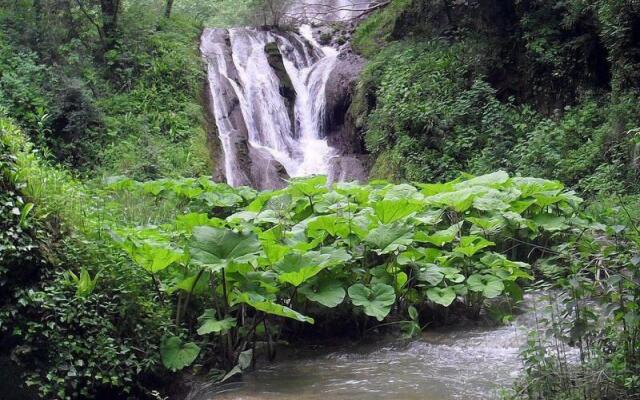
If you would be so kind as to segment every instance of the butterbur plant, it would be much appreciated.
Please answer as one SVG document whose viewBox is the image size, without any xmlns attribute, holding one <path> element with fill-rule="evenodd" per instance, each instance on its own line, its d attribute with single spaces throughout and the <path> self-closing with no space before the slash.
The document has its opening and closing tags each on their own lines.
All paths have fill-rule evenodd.
<svg viewBox="0 0 640 400">
<path fill-rule="evenodd" d="M 406 328 L 411 336 L 420 330 L 418 310 L 462 307 L 472 316 L 479 316 L 488 300 L 504 295 L 517 300 L 522 296 L 521 284 L 533 278 L 527 259 L 537 258 L 535 241 L 550 240 L 571 228 L 580 199 L 557 182 L 533 178 L 511 177 L 502 171 L 478 177 L 465 175 L 453 181 L 436 184 L 392 184 L 379 180 L 366 185 L 343 183 L 328 185 L 324 176 L 293 180 L 285 189 L 260 192 L 192 179 L 174 181 L 111 183 L 110 190 L 141 190 L 149 196 L 178 195 L 186 198 L 186 213 L 178 216 L 175 223 L 156 227 L 119 227 L 118 243 L 132 260 L 151 275 L 160 296 L 175 300 L 176 336 L 166 338 L 161 347 L 165 366 L 175 371 L 183 368 L 198 360 L 215 359 L 228 370 L 239 366 L 240 355 L 254 348 L 256 341 L 272 342 L 301 324 L 314 324 L 315 320 L 346 308 L 359 317 L 354 319 L 354 330 L 360 332 L 409 315 Z M 186 334 L 192 341 L 181 339 Z"/>
</svg>

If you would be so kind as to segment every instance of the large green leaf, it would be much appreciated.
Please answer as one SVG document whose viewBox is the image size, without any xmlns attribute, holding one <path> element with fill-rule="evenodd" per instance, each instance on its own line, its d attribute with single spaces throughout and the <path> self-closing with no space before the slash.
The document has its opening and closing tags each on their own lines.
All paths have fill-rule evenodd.
<svg viewBox="0 0 640 400">
<path fill-rule="evenodd" d="M 351 227 L 348 220 L 346 218 L 340 217 L 334 214 L 329 215 L 325 215 L 314 218 L 307 223 L 307 235 L 312 238 L 331 236 L 347 237 L 351 231 Z"/>
<path fill-rule="evenodd" d="M 220 334 L 224 333 L 228 331 L 236 325 L 236 318 L 226 318 L 221 320 L 217 320 L 215 314 L 215 309 L 207 309 L 198 319 L 201 324 L 200 328 L 196 331 L 200 335 L 204 335 L 212 333 Z"/>
<path fill-rule="evenodd" d="M 411 248 L 399 254 L 399 255 L 396 261 L 399 265 L 423 265 L 427 263 L 433 263 L 438 257 L 442 255 L 442 250 L 434 248 Z"/>
<path fill-rule="evenodd" d="M 279 281 L 289 283 L 294 286 L 298 286 L 314 276 L 327 267 L 326 259 L 316 252 L 308 252 L 304 254 L 293 253 L 285 255 L 283 259 L 279 263 L 274 266 L 274 268 L 279 274 Z"/>
<path fill-rule="evenodd" d="M 513 177 L 511 180 L 515 187 L 521 191 L 521 197 L 524 198 L 540 193 L 555 194 L 559 193 L 564 187 L 564 185 L 558 181 L 554 181 L 537 178 L 527 177 Z"/>
<path fill-rule="evenodd" d="M 378 254 L 387 254 L 395 251 L 402 250 L 412 243 L 413 237 L 412 227 L 404 224 L 395 223 L 390 225 L 381 225 L 371 230 L 364 240 L 371 245 Z"/>
<path fill-rule="evenodd" d="M 348 293 L 351 300 L 354 305 L 363 307 L 365 314 L 374 317 L 379 321 L 381 321 L 388 315 L 395 300 L 395 293 L 393 287 L 383 283 L 377 283 L 370 288 L 365 286 L 362 284 L 355 284 L 348 288 Z"/>
<path fill-rule="evenodd" d="M 427 205 L 439 206 L 444 208 L 448 208 L 460 213 L 466 211 L 471 208 L 475 199 L 480 196 L 489 191 L 489 188 L 481 186 L 472 186 L 451 192 L 440 193 L 436 195 L 428 197 L 424 200 Z"/>
<path fill-rule="evenodd" d="M 496 297 L 500 295 L 503 291 L 505 287 L 501 279 L 493 275 L 488 275 L 472 274 L 467 280 L 467 284 L 470 290 L 476 292 L 481 292 L 485 298 L 491 299 Z"/>
<path fill-rule="evenodd" d="M 305 282 L 317 274 L 324 269 L 333 266 L 338 265 L 350 260 L 351 256 L 346 250 L 338 248 L 323 247 L 318 251 L 309 251 L 303 254 L 297 253 L 292 253 L 285 255 L 283 259 L 274 266 L 274 269 L 279 272 L 279 280 L 297 286 Z"/>
<path fill-rule="evenodd" d="M 276 303 L 260 295 L 253 293 L 242 293 L 236 297 L 234 303 L 244 303 L 254 308 L 267 314 L 276 315 L 296 320 L 302 322 L 314 323 L 314 319 L 303 315 L 285 306 Z"/>
<path fill-rule="evenodd" d="M 423 207 L 421 203 L 404 199 L 400 199 L 396 200 L 381 200 L 373 204 L 373 208 L 376 215 L 382 224 L 388 224 L 399 220 L 419 210 Z"/>
<path fill-rule="evenodd" d="M 425 267 L 423 267 L 418 271 L 417 275 L 417 279 L 421 281 L 425 281 L 433 286 L 437 286 L 444 278 L 445 274 L 438 266 L 433 264 L 430 264 Z"/>
<path fill-rule="evenodd" d="M 290 180 L 288 189 L 291 194 L 295 196 L 313 197 L 327 192 L 327 180 L 326 176 L 320 175 L 307 178 L 295 178 Z"/>
<path fill-rule="evenodd" d="M 482 264 L 492 269 L 491 272 L 499 277 L 503 280 L 510 281 L 514 281 L 521 278 L 530 280 L 534 278 L 526 271 L 531 267 L 527 263 L 511 261 L 501 254 L 489 252 L 483 256 L 480 260 Z"/>
<path fill-rule="evenodd" d="M 191 233 L 194 227 L 199 226 L 206 226 L 220 227 L 224 225 L 224 221 L 220 219 L 216 218 L 209 218 L 206 213 L 187 213 L 189 214 L 178 215 L 176 218 L 176 228 L 181 231 Z"/>
<path fill-rule="evenodd" d="M 473 186 L 477 186 L 500 187 L 508 181 L 509 177 L 507 173 L 503 171 L 498 171 L 496 172 L 476 177 L 460 182 L 455 185 L 455 188 L 458 189 L 468 188 Z"/>
<path fill-rule="evenodd" d="M 202 265 L 209 267 L 214 270 L 224 267 L 230 262 L 246 262 L 255 259 L 261 248 L 260 242 L 255 234 L 242 234 L 234 232 L 228 229 L 203 226 L 199 226 L 194 229 L 192 238 L 189 249 L 193 260 Z"/>
<path fill-rule="evenodd" d="M 499 231 L 504 227 L 505 223 L 503 219 L 495 216 L 490 218 L 478 217 L 468 217 L 465 219 L 473 224 L 473 227 L 470 229 L 472 234 L 481 232 L 486 234 L 489 233 L 495 233 Z"/>
<path fill-rule="evenodd" d="M 321 304 L 329 308 L 333 308 L 342 303 L 346 292 L 339 281 L 331 279 L 323 279 L 314 284 L 309 284 L 301 287 L 298 291 L 310 300 Z"/>
<path fill-rule="evenodd" d="M 537 226 L 541 227 L 545 230 L 551 232 L 559 231 L 567 229 L 566 218 L 562 216 L 552 215 L 554 214 L 543 213 L 545 214 L 539 214 L 534 217 L 533 220 Z"/>
<path fill-rule="evenodd" d="M 437 287 L 427 289 L 427 297 L 432 301 L 437 304 L 447 307 L 452 304 L 456 297 L 456 293 L 453 287 L 449 287 L 443 288 Z"/>
<path fill-rule="evenodd" d="M 468 257 L 471 257 L 479 251 L 487 247 L 496 245 L 495 243 L 487 240 L 480 236 L 471 235 L 473 236 L 465 236 L 461 237 L 458 245 L 452 250 L 456 253 L 462 254 Z"/>
<path fill-rule="evenodd" d="M 164 339 L 161 345 L 160 349 L 163 365 L 167 368 L 175 372 L 175 371 L 180 370 L 192 364 L 199 354 L 200 348 L 194 343 L 183 343 L 179 337 L 173 336 Z"/>
<path fill-rule="evenodd" d="M 147 271 L 154 274 L 163 270 L 172 264 L 182 259 L 184 257 L 182 250 L 172 248 L 168 245 L 148 242 L 144 242 L 137 244 L 133 243 L 128 247 L 126 249 L 136 264 L 137 264 Z"/>
<path fill-rule="evenodd" d="M 423 232 L 418 232 L 415 237 L 415 240 L 419 242 L 425 242 L 433 244 L 439 247 L 441 247 L 448 243 L 452 242 L 456 237 L 462 226 L 463 222 L 459 222 L 459 223 L 452 225 L 447 229 L 438 231 L 432 234 L 427 234 Z"/>
<path fill-rule="evenodd" d="M 218 207 L 225 208 L 232 207 L 239 204 L 245 200 L 241 196 L 229 190 L 230 191 L 208 191 L 200 195 L 200 199 L 207 203 L 208 206 L 213 207 Z"/>
</svg>

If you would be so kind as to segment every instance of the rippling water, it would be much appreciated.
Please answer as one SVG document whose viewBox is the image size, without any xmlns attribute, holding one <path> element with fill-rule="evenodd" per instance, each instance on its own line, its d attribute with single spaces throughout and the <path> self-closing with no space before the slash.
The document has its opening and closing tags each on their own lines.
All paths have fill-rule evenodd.
<svg viewBox="0 0 640 400">
<path fill-rule="evenodd" d="M 295 357 L 261 367 L 243 377 L 243 382 L 202 390 L 190 398 L 194 400 L 256 400 L 260 399 L 299 400 L 338 400 L 383 399 L 408 400 L 490 399 L 497 398 L 500 387 L 509 387 L 520 371 L 521 363 L 518 357 L 519 350 L 526 340 L 526 328 L 532 325 L 532 312 L 527 312 L 517 318 L 513 325 L 494 328 L 478 327 L 429 330 L 420 338 L 410 342 L 388 341 L 374 345 L 337 348 L 323 348 L 310 351 L 301 350 Z"/>
</svg>

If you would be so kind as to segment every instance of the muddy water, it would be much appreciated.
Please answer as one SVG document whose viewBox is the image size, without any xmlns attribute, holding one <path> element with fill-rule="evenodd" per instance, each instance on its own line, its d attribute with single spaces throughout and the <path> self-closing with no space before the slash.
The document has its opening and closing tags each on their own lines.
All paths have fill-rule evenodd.
<svg viewBox="0 0 640 400">
<path fill-rule="evenodd" d="M 378 399 L 409 400 L 490 399 L 497 398 L 501 387 L 510 385 L 520 372 L 521 364 L 518 357 L 519 350 L 526 340 L 526 328 L 533 324 L 533 313 L 530 305 L 533 300 L 529 298 L 526 312 L 517 317 L 513 325 L 492 328 L 486 327 L 453 328 L 429 330 L 421 337 L 410 342 L 386 341 L 377 344 L 337 348 L 301 349 L 292 357 L 282 361 L 262 366 L 255 371 L 245 375 L 242 382 L 210 388 L 203 387 L 189 398 L 195 400 L 212 400 L 216 399 L 233 400 L 365 400 Z"/>
</svg>

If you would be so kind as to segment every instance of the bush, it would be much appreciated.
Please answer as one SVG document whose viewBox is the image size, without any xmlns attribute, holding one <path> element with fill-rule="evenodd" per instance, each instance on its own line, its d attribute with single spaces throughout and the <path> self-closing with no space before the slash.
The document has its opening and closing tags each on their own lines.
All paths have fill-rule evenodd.
<svg viewBox="0 0 640 400">
<path fill-rule="evenodd" d="M 144 398 L 148 397 L 158 374 L 163 372 L 159 365 L 159 346 L 171 320 L 171 312 L 164 302 L 158 300 L 151 284 L 146 277 L 114 248 L 104 226 L 111 220 L 124 218 L 124 210 L 117 204 L 109 205 L 86 186 L 76 181 L 67 173 L 49 165 L 8 119 L 2 118 L 0 124 L 2 203 L 0 207 L 0 223 L 3 229 L 0 238 L 0 328 L 3 341 L 11 346 L 0 350 L 9 352 L 26 372 L 26 384 L 35 388 L 42 398 L 93 398 L 98 394 L 119 397 L 128 395 Z"/>
</svg>

